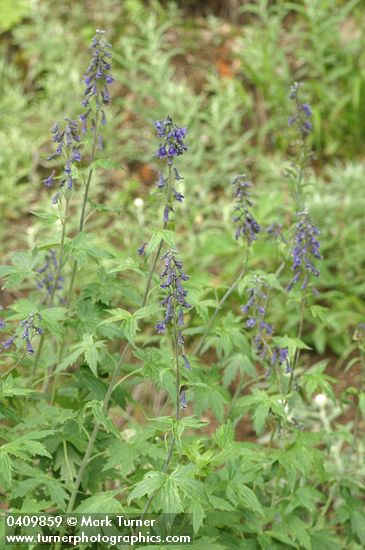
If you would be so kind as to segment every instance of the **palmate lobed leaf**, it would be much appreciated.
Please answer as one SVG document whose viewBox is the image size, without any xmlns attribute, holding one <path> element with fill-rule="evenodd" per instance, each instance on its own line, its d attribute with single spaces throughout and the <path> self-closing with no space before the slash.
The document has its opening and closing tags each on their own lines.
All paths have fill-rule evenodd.
<svg viewBox="0 0 365 550">
<path fill-rule="evenodd" d="M 75 512 L 84 514 L 105 513 L 106 511 L 111 514 L 115 513 L 122 512 L 122 508 L 120 502 L 114 498 L 118 491 L 108 491 L 110 492 L 101 493 L 90 497 L 83 500 L 79 506 L 75 510 Z"/>
</svg>

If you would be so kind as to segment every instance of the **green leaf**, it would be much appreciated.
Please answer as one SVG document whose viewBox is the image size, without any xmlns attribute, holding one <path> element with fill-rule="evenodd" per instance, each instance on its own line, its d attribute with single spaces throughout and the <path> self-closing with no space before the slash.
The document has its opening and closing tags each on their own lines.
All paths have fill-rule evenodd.
<svg viewBox="0 0 365 550">
<path fill-rule="evenodd" d="M 140 455 L 139 449 L 126 442 L 122 441 L 117 441 L 112 444 L 108 449 L 109 458 L 104 467 L 103 471 L 116 467 L 118 471 L 123 477 L 127 476 L 135 470 L 135 465 Z"/>
<path fill-rule="evenodd" d="M 259 436 L 262 432 L 265 426 L 267 417 L 269 413 L 270 409 L 270 404 L 271 403 L 267 402 L 266 403 L 262 403 L 258 405 L 254 412 L 253 417 L 253 421 L 254 429 Z"/>
<path fill-rule="evenodd" d="M 67 311 L 66 308 L 60 307 L 54 307 L 42 310 L 41 309 L 42 323 L 46 329 L 47 328 L 52 334 L 61 337 L 63 333 L 63 328 L 61 322 L 65 320 L 67 315 Z"/>
<path fill-rule="evenodd" d="M 122 509 L 121 505 L 114 497 L 113 492 L 106 492 L 90 497 L 86 499 L 76 508 L 75 512 L 80 513 L 105 513 L 106 511 L 111 514 L 120 512 Z"/>
<path fill-rule="evenodd" d="M 64 370 L 69 366 L 73 364 L 82 354 L 84 354 L 86 362 L 95 376 L 97 376 L 97 363 L 99 362 L 100 358 L 99 350 L 105 348 L 105 344 L 103 340 L 98 341 L 94 342 L 93 336 L 89 334 L 83 334 L 83 341 L 73 346 L 74 350 L 63 360 L 56 370 L 56 372 L 60 372 Z"/>
<path fill-rule="evenodd" d="M 103 345 L 103 342 L 98 342 L 95 344 L 92 335 L 84 335 L 83 339 L 84 341 L 84 349 L 85 357 L 86 361 L 94 375 L 97 376 L 97 365 L 99 358 L 98 345 Z"/>
<path fill-rule="evenodd" d="M 193 500 L 192 500 L 189 505 L 189 513 L 191 513 L 193 517 L 193 528 L 195 535 L 203 524 L 204 517 L 205 518 L 206 517 L 204 509 L 200 502 Z"/>
<path fill-rule="evenodd" d="M 133 500 L 138 499 L 145 495 L 149 496 L 160 490 L 163 486 L 168 476 L 165 473 L 154 471 L 148 473 L 144 476 L 143 480 L 137 483 L 134 488 L 129 495 L 128 500 L 128 504 Z"/>
<path fill-rule="evenodd" d="M 311 313 L 314 318 L 319 318 L 322 323 L 326 326 L 328 326 L 328 324 L 325 313 L 329 310 L 329 308 L 322 306 L 318 305 L 314 305 L 310 307 L 310 309 Z"/>
<path fill-rule="evenodd" d="M 0 380 L 0 399 L 6 397 L 22 396 L 30 394 L 35 392 L 35 390 L 27 389 L 22 388 L 14 385 L 14 381 L 11 375 L 10 375 L 3 381 Z"/>
<path fill-rule="evenodd" d="M 124 322 L 122 326 L 126 339 L 132 344 L 134 343 L 138 328 L 137 320 L 133 317 L 132 317 L 124 321 Z"/>
<path fill-rule="evenodd" d="M 2 452 L 0 448 L 0 478 L 6 487 L 10 487 L 12 483 L 12 466 L 11 461 L 7 453 Z"/>
<path fill-rule="evenodd" d="M 355 532 L 359 539 L 362 544 L 365 545 L 365 516 L 364 512 L 356 509 L 355 509 L 351 511 L 351 527 L 354 532 Z"/>
<path fill-rule="evenodd" d="M 44 226 L 51 225 L 58 221 L 60 219 L 59 215 L 53 212 L 47 211 L 36 211 L 30 210 L 31 213 L 35 216 L 43 220 L 43 222 Z"/>
<path fill-rule="evenodd" d="M 182 512 L 183 508 L 181 500 L 176 483 L 172 478 L 167 476 L 165 480 L 163 485 L 159 491 L 156 496 L 156 500 L 159 502 L 163 512 L 168 514 Z"/>
<path fill-rule="evenodd" d="M 151 238 L 146 248 L 146 254 L 150 255 L 159 245 L 162 239 L 161 231 L 157 231 Z"/>
<path fill-rule="evenodd" d="M 131 318 L 133 316 L 132 315 L 129 311 L 122 308 L 115 308 L 117 309 L 108 310 L 109 317 L 101 322 L 100 324 L 111 323 L 113 323 L 119 321 L 124 321 Z"/>
<path fill-rule="evenodd" d="M 231 421 L 228 421 L 227 423 L 220 426 L 216 431 L 213 437 L 216 443 L 220 449 L 225 449 L 233 442 L 235 433 L 234 434 L 234 429 Z"/>
<path fill-rule="evenodd" d="M 176 250 L 175 237 L 175 233 L 172 231 L 166 230 L 162 230 L 161 233 L 162 238 L 168 246 L 168 247 Z"/>
<path fill-rule="evenodd" d="M 234 480 L 230 481 L 227 487 L 227 495 L 231 502 L 236 505 L 240 504 L 246 508 L 264 517 L 264 511 L 258 499 L 252 490 L 241 482 L 239 475 Z"/>
<path fill-rule="evenodd" d="M 64 247 L 66 257 L 70 257 L 78 263 L 79 267 L 82 267 L 89 260 L 97 261 L 97 259 L 103 258 L 112 259 L 113 255 L 102 248 L 98 247 L 95 243 L 95 236 L 89 233 L 80 232 L 72 239 L 66 240 Z"/>
<path fill-rule="evenodd" d="M 87 404 L 88 407 L 90 407 L 97 421 L 104 426 L 108 433 L 113 433 L 117 437 L 119 437 L 119 432 L 113 423 L 111 418 L 104 413 L 103 408 L 103 403 L 98 401 L 94 401 Z"/>
<path fill-rule="evenodd" d="M 301 350 L 302 349 L 310 350 L 313 348 L 311 348 L 304 343 L 301 339 L 287 336 L 283 336 L 285 337 L 274 337 L 273 336 L 272 341 L 280 347 L 284 348 L 288 348 L 289 352 L 291 356 L 294 354 L 297 349 Z"/>
<path fill-rule="evenodd" d="M 159 312 L 162 308 L 156 304 L 157 305 L 152 305 L 146 306 L 137 310 L 133 315 L 134 318 L 138 320 L 141 319 L 145 319 L 149 317 L 149 316 Z"/>
<path fill-rule="evenodd" d="M 70 366 L 74 364 L 83 353 L 83 349 L 78 348 L 72 352 L 67 356 L 63 360 L 56 369 L 54 373 L 58 373 L 61 372 Z"/>
</svg>

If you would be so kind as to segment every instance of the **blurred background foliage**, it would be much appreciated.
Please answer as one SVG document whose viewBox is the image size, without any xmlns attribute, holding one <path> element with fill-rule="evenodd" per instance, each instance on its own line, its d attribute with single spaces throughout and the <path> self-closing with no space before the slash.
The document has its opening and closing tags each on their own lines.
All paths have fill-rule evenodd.
<svg viewBox="0 0 365 550">
<path fill-rule="evenodd" d="M 25 249 L 33 245 L 40 227 L 30 211 L 49 209 L 50 193 L 41 181 L 50 173 L 45 159 L 50 149 L 49 130 L 55 120 L 78 116 L 82 91 L 81 75 L 88 63 L 87 46 L 97 27 L 105 29 L 114 51 L 113 72 L 114 76 L 112 112 L 106 131 L 104 156 L 111 160 L 94 185 L 91 199 L 99 211 L 89 221 L 104 247 L 124 257 L 133 256 L 155 222 L 156 204 L 155 184 L 158 167 L 153 155 L 156 146 L 152 122 L 171 114 L 178 124 L 189 127 L 189 150 L 183 167 L 185 200 L 179 231 L 181 250 L 194 281 L 216 288 L 231 280 L 239 261 L 232 234 L 230 181 L 236 173 L 246 172 L 255 184 L 257 218 L 265 227 L 274 221 L 282 224 L 289 240 L 293 214 L 284 170 L 291 164 L 292 136 L 287 123 L 291 107 L 287 94 L 292 81 L 303 81 L 306 100 L 312 105 L 314 114 L 313 148 L 315 152 L 311 177 L 311 211 L 320 230 L 324 258 L 319 286 L 321 293 L 318 303 L 326 309 L 326 323 L 309 316 L 306 340 L 318 354 L 329 353 L 343 358 L 350 353 L 353 329 L 364 316 L 365 214 L 364 118 L 365 112 L 365 4 L 358 0 L 328 0 L 227 2 L 112 0 L 57 1 L 53 0 L 0 0 L 0 89 L 0 222 L 1 254 L 4 262 L 14 249 Z M 252 268 L 275 270 L 275 261 L 283 253 L 280 243 L 262 242 L 256 245 Z M 283 333 L 289 332 L 296 319 L 296 307 L 285 309 L 279 296 L 272 309 Z M 1 303 L 12 299 L 7 293 Z M 231 304 L 238 312 L 240 304 Z"/>
</svg>

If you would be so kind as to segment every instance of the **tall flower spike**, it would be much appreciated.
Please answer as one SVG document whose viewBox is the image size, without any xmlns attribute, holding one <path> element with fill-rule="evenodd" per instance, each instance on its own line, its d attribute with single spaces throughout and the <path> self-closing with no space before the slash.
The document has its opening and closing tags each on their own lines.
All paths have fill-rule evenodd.
<svg viewBox="0 0 365 550">
<path fill-rule="evenodd" d="M 157 323 L 156 327 L 157 333 L 163 333 L 169 324 L 174 324 L 177 331 L 177 342 L 180 347 L 184 344 L 184 340 L 181 329 L 184 325 L 184 311 L 192 306 L 186 301 L 187 292 L 183 287 L 183 282 L 190 278 L 183 272 L 182 262 L 176 258 L 176 251 L 170 250 L 164 254 L 161 258 L 164 262 L 164 268 L 160 276 L 163 281 L 160 286 L 167 291 L 167 296 L 160 302 L 165 308 L 165 318 Z"/>
<path fill-rule="evenodd" d="M 39 282 L 37 286 L 40 289 L 45 289 L 48 295 L 52 294 L 54 290 L 54 286 L 56 286 L 55 291 L 62 290 L 64 278 L 60 275 L 57 277 L 58 267 L 58 262 L 56 254 L 54 250 L 49 250 L 45 258 L 45 262 L 43 266 L 37 270 L 37 271 L 41 277 Z M 57 282 L 55 279 L 57 278 Z"/>
<path fill-rule="evenodd" d="M 1 317 L 0 319 L 0 329 L 2 329 L 6 327 L 6 323 Z M 1 307 L 0 305 L 0 311 L 4 310 L 3 309 L 2 305 Z"/>
<path fill-rule="evenodd" d="M 256 350 L 262 359 L 267 358 L 269 353 L 269 346 L 267 340 L 273 333 L 273 327 L 265 321 L 266 307 L 268 297 L 267 293 L 268 289 L 267 283 L 260 277 L 255 277 L 253 281 L 253 286 L 248 291 L 248 302 L 240 308 L 244 313 L 250 315 L 246 321 L 246 327 L 250 329 L 255 329 L 256 333 L 253 341 Z"/>
<path fill-rule="evenodd" d="M 289 292 L 297 283 L 301 282 L 301 290 L 305 289 L 308 284 L 308 279 L 309 275 L 319 276 L 319 271 L 315 266 L 315 259 L 322 259 L 320 252 L 320 244 L 317 238 L 320 233 L 319 229 L 314 225 L 309 215 L 307 209 L 303 212 L 298 213 L 299 220 L 296 226 L 294 245 L 292 252 L 293 263 L 291 268 L 294 273 L 294 276 L 288 287 Z"/>
<path fill-rule="evenodd" d="M 289 97 L 295 102 L 295 111 L 293 115 L 289 118 L 288 122 L 290 126 L 295 126 L 304 141 L 312 129 L 311 116 L 312 118 L 312 110 L 309 104 L 300 102 L 299 93 L 300 88 L 302 85 L 302 83 L 295 82 L 290 89 L 290 93 Z"/>
<path fill-rule="evenodd" d="M 154 125 L 156 129 L 158 137 L 162 138 L 158 149 L 155 154 L 156 157 L 160 159 L 167 160 L 168 164 L 172 165 L 176 156 L 181 156 L 187 150 L 187 146 L 183 143 L 187 132 L 187 128 L 182 128 L 178 126 L 173 122 L 172 118 L 168 115 L 165 120 L 156 121 Z M 176 179 L 181 179 L 176 170 Z"/>
<path fill-rule="evenodd" d="M 111 98 L 108 86 L 113 83 L 113 78 L 110 73 L 111 69 L 111 44 L 107 43 L 103 38 L 105 31 L 97 30 L 95 35 L 91 42 L 92 58 L 91 62 L 85 73 L 83 78 L 85 86 L 84 93 L 84 98 L 82 105 L 86 111 L 79 116 L 82 123 L 82 132 L 86 133 L 89 123 L 92 133 L 96 128 L 96 124 L 95 113 L 99 111 L 101 116 L 100 121 L 103 126 L 107 123 L 106 116 L 103 106 L 107 105 L 111 102 Z M 100 145 L 101 136 L 98 136 L 99 144 Z"/>
<path fill-rule="evenodd" d="M 164 319 L 160 320 L 156 325 L 156 329 L 159 334 L 165 332 L 167 326 L 171 324 L 174 330 L 175 343 L 177 351 L 177 355 L 182 357 L 183 362 L 183 366 L 190 371 L 191 367 L 188 357 L 183 353 L 184 339 L 182 331 L 184 326 L 184 312 L 192 306 L 186 301 L 187 292 L 183 287 L 183 283 L 190 278 L 183 272 L 182 262 L 176 258 L 176 251 L 170 250 L 162 256 L 164 263 L 164 269 L 160 276 L 163 281 L 160 286 L 167 291 L 167 296 L 160 302 L 165 308 L 165 314 Z M 185 391 L 180 405 L 184 408 L 186 407 Z"/>
<path fill-rule="evenodd" d="M 241 309 L 244 313 L 250 315 L 246 321 L 246 327 L 250 329 L 255 329 L 255 335 L 253 339 L 253 345 L 261 360 L 269 362 L 270 368 L 267 374 L 270 374 L 272 367 L 285 364 L 285 373 L 291 372 L 288 350 L 287 348 L 272 347 L 272 339 L 274 332 L 272 325 L 265 320 L 267 301 L 268 303 L 268 296 L 267 292 L 269 288 L 266 282 L 260 277 L 254 277 L 253 286 L 248 291 L 248 301 Z"/>
<path fill-rule="evenodd" d="M 73 187 L 72 165 L 81 161 L 82 156 L 79 150 L 80 138 L 78 124 L 75 120 L 66 118 L 64 128 L 61 129 L 58 123 L 55 123 L 51 130 L 52 141 L 57 144 L 56 151 L 47 157 L 47 160 L 53 160 L 61 156 L 65 159 L 65 163 L 62 176 L 59 177 L 59 187 L 62 188 L 66 185 L 67 189 L 72 189 Z M 56 172 L 54 169 L 51 173 L 43 182 L 47 187 L 52 187 L 55 182 L 55 176 Z M 59 192 L 52 198 L 52 203 L 56 204 L 60 196 Z"/>
<path fill-rule="evenodd" d="M 261 229 L 260 226 L 253 216 L 250 210 L 253 205 L 250 190 L 252 186 L 251 182 L 247 181 L 244 175 L 238 175 L 232 180 L 233 190 L 233 195 L 236 200 L 236 205 L 234 209 L 236 214 L 233 220 L 236 225 L 235 239 L 237 239 L 241 236 L 245 238 L 249 247 L 256 238 Z"/>
<path fill-rule="evenodd" d="M 169 221 L 169 214 L 173 209 L 172 205 L 173 199 L 181 203 L 184 199 L 184 195 L 177 191 L 175 185 L 184 179 L 179 173 L 176 167 L 172 167 L 175 157 L 182 155 L 187 150 L 187 146 L 183 143 L 187 132 L 187 128 L 182 128 L 176 125 L 169 115 L 164 120 L 156 121 L 154 125 L 156 129 L 158 138 L 164 138 L 155 154 L 156 157 L 163 160 L 167 160 L 169 167 L 169 176 L 164 178 L 164 174 L 160 171 L 157 183 L 157 189 L 165 190 L 166 194 L 166 203 L 164 208 L 163 217 L 164 225 Z"/>
</svg>

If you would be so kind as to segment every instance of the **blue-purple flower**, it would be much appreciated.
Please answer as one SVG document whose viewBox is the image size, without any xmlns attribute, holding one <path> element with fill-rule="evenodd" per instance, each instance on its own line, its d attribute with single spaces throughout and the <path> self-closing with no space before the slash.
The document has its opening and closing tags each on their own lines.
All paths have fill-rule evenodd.
<svg viewBox="0 0 365 550">
<path fill-rule="evenodd" d="M 146 255 L 146 250 L 147 242 L 144 242 L 137 250 L 138 255 L 142 256 Z"/>
<path fill-rule="evenodd" d="M 285 365 L 285 373 L 289 374 L 290 373 L 292 372 L 289 359 L 289 352 L 288 348 L 285 348 L 275 347 L 272 352 L 271 359 L 271 365 L 274 367 L 278 365 L 279 366 Z"/>
<path fill-rule="evenodd" d="M 82 157 L 79 149 L 80 143 L 80 139 L 78 123 L 74 120 L 67 118 L 65 120 L 66 123 L 62 129 L 59 124 L 55 123 L 51 130 L 52 141 L 57 144 L 56 151 L 47 157 L 47 160 L 52 160 L 61 156 L 65 159 L 65 163 L 62 176 L 59 177 L 59 187 L 62 188 L 66 185 L 67 189 L 73 189 L 73 184 L 72 165 L 81 161 Z M 56 172 L 54 169 L 51 173 L 43 182 L 47 187 L 52 187 L 55 183 L 55 176 Z M 56 204 L 60 196 L 60 192 L 57 192 L 55 196 L 52 199 L 52 203 Z"/>
<path fill-rule="evenodd" d="M 178 126 L 173 122 L 172 118 L 168 115 L 165 120 L 156 121 L 154 125 L 156 129 L 158 137 L 162 139 L 158 149 L 155 154 L 156 157 L 160 159 L 167 160 L 168 164 L 172 165 L 176 156 L 181 156 L 187 150 L 187 146 L 183 143 L 187 132 L 187 128 L 182 128 Z M 176 170 L 177 176 L 179 180 L 179 176 Z"/>
<path fill-rule="evenodd" d="M 233 221 L 236 225 L 235 239 L 237 239 L 241 236 L 245 238 L 249 246 L 256 238 L 261 229 L 259 224 L 255 219 L 251 211 L 253 204 L 250 191 L 252 184 L 246 180 L 244 175 L 238 175 L 232 180 L 233 190 L 233 195 L 236 200 L 236 205 L 234 209 L 235 215 Z"/>
<path fill-rule="evenodd" d="M 299 97 L 299 90 L 302 85 L 302 83 L 295 82 L 290 89 L 290 93 L 289 97 L 295 102 L 295 113 L 289 118 L 288 122 L 290 126 L 296 126 L 302 138 L 305 139 L 312 129 L 312 124 L 311 120 L 312 114 L 312 109 L 308 103 L 301 103 Z"/>
<path fill-rule="evenodd" d="M 287 243 L 287 241 L 283 235 L 282 233 L 283 229 L 283 225 L 277 222 L 272 222 L 266 229 L 266 233 L 275 239 L 280 239 L 283 243 Z"/>
<path fill-rule="evenodd" d="M 160 286 L 167 292 L 167 296 L 161 301 L 161 305 L 165 307 L 165 313 L 164 318 L 157 323 L 155 328 L 158 334 L 163 334 L 166 330 L 167 326 L 171 325 L 173 329 L 174 344 L 176 347 L 177 355 L 182 357 L 183 365 L 186 369 L 190 370 L 191 366 L 188 358 L 183 351 L 184 339 L 182 331 L 184 326 L 184 312 L 192 306 L 186 301 L 187 293 L 182 284 L 190 278 L 184 273 L 182 262 L 176 258 L 176 251 L 170 250 L 163 255 L 161 259 L 164 260 L 164 268 L 160 276 L 163 281 Z M 180 403 L 182 408 L 187 408 L 186 397 L 184 386 L 180 387 Z M 177 363 L 177 369 L 179 368 Z"/>
<path fill-rule="evenodd" d="M 163 281 L 160 286 L 167 292 L 167 296 L 160 302 L 165 308 L 165 314 L 164 319 L 159 321 L 156 325 L 156 329 L 158 333 L 163 333 L 169 324 L 173 324 L 176 329 L 177 335 L 177 342 L 181 347 L 184 343 L 184 339 L 182 333 L 182 328 L 184 325 L 184 311 L 192 307 L 186 300 L 187 292 L 182 284 L 190 278 L 183 272 L 182 262 L 176 258 L 176 253 L 173 249 L 163 255 L 161 259 L 164 260 L 164 268 L 160 276 Z"/>
<path fill-rule="evenodd" d="M 56 254 L 54 250 L 49 250 L 45 258 L 45 262 L 43 266 L 36 271 L 40 274 L 40 279 L 37 285 L 39 289 L 45 289 L 48 295 L 51 295 L 58 290 L 62 290 L 64 278 L 60 275 L 57 276 L 58 270 L 58 262 Z"/>
<path fill-rule="evenodd" d="M 29 355 L 33 355 L 35 351 L 31 341 L 34 335 L 41 335 L 43 332 L 42 328 L 39 326 L 42 320 L 41 314 L 35 313 L 31 313 L 25 320 L 21 321 L 19 325 L 21 329 L 20 333 L 18 331 L 7 339 L 1 343 L 0 351 L 4 350 L 8 350 L 14 343 L 16 339 L 20 339 L 25 341 L 26 349 Z"/>
<path fill-rule="evenodd" d="M 186 392 L 185 386 L 182 386 L 180 389 L 180 402 L 181 408 L 185 409 L 187 407 Z"/>
<path fill-rule="evenodd" d="M 2 329 L 6 327 L 6 323 L 1 317 L 0 319 L 0 329 Z M 2 305 L 1 307 L 0 305 L 0 311 L 4 310 L 3 309 Z"/>
<path fill-rule="evenodd" d="M 267 358 L 269 353 L 268 337 L 271 337 L 273 333 L 273 328 L 271 324 L 267 323 L 265 319 L 267 302 L 268 300 L 268 284 L 260 277 L 255 277 L 253 281 L 253 286 L 248 289 L 248 300 L 245 305 L 240 308 L 248 317 L 246 321 L 246 327 L 250 329 L 255 329 L 254 345 L 257 352 L 260 356 L 263 359 Z"/>
<path fill-rule="evenodd" d="M 314 225 L 309 215 L 307 209 L 305 211 L 298 213 L 299 219 L 295 229 L 295 233 L 294 246 L 292 252 L 292 264 L 291 268 L 294 273 L 294 276 L 288 287 L 289 292 L 297 283 L 301 282 L 301 289 L 304 290 L 308 284 L 308 278 L 310 275 L 319 276 L 319 271 L 315 265 L 315 260 L 323 259 L 320 253 L 320 244 L 317 237 L 320 233 L 319 229 Z"/>
<path fill-rule="evenodd" d="M 111 74 L 111 44 L 107 43 L 103 38 L 105 31 L 97 30 L 95 35 L 91 42 L 92 58 L 91 62 L 85 73 L 83 78 L 85 86 L 84 93 L 84 98 L 81 105 L 87 110 L 79 116 L 82 123 L 82 128 L 83 134 L 86 130 L 89 122 L 91 131 L 95 132 L 96 124 L 95 112 L 100 113 L 100 121 L 103 126 L 107 123 L 106 116 L 103 106 L 108 105 L 111 101 L 109 86 L 113 81 Z"/>
<path fill-rule="evenodd" d="M 155 126 L 158 137 L 163 138 L 163 142 L 161 142 L 155 156 L 161 159 L 166 159 L 168 164 L 170 165 L 169 176 L 166 178 L 162 172 L 159 173 L 157 184 L 157 188 L 166 192 L 166 201 L 163 212 L 163 219 L 165 227 L 169 220 L 169 214 L 174 211 L 172 205 L 173 200 L 182 203 L 184 199 L 184 195 L 176 189 L 175 185 L 184 179 L 180 174 L 176 167 L 172 167 L 175 157 L 183 154 L 187 148 L 183 141 L 186 135 L 187 129 L 179 127 L 173 122 L 171 117 L 167 116 L 165 120 L 156 121 Z"/>
</svg>

